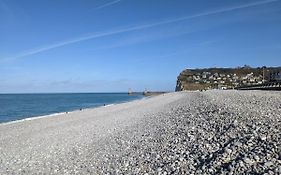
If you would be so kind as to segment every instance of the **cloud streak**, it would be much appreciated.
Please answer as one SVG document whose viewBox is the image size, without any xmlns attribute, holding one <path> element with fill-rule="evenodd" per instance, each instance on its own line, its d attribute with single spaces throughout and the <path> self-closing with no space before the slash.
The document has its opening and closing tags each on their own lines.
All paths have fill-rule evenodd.
<svg viewBox="0 0 281 175">
<path fill-rule="evenodd" d="M 103 9 L 103 8 L 111 6 L 120 2 L 122 0 L 114 0 L 114 1 L 106 3 L 95 8 L 93 9 L 96 10 Z"/>
<path fill-rule="evenodd" d="M 180 17 L 178 18 L 170 19 L 158 22 L 135 26 L 118 29 L 111 31 L 99 33 L 93 33 L 86 36 L 84 36 L 67 40 L 50 45 L 43 47 L 26 51 L 20 54 L 10 57 L 2 59 L 3 60 L 12 60 L 24 57 L 29 56 L 46 51 L 57 48 L 72 44 L 77 43 L 88 40 L 113 35 L 129 32 L 145 29 L 167 24 L 183 21 L 196 18 L 208 16 L 218 14 L 229 12 L 236 10 L 252 7 L 271 3 L 279 1 L 280 0 L 266 0 L 262 1 L 256 2 L 237 6 L 229 7 L 211 11 L 200 13 L 193 15 Z M 113 2 L 103 5 L 103 7 L 108 6 L 113 4 Z M 118 2 L 114 0 L 114 3 L 118 3 L 120 0 Z M 100 8 L 102 8 L 101 5 Z"/>
</svg>

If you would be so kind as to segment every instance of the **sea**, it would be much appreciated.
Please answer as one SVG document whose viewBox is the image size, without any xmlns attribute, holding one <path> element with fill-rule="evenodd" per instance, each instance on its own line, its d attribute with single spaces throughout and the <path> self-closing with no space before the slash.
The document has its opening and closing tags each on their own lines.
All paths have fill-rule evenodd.
<svg viewBox="0 0 281 175">
<path fill-rule="evenodd" d="M 65 112 L 69 112 L 82 109 L 100 107 L 98 106 L 112 105 L 131 101 L 139 99 L 144 98 L 141 93 L 138 94 L 128 95 L 128 93 L 51 93 L 49 94 L 46 93 L 42 94 L 0 94 L 0 123 L 2 123 L 19 120 L 35 117 L 55 114 Z"/>
</svg>

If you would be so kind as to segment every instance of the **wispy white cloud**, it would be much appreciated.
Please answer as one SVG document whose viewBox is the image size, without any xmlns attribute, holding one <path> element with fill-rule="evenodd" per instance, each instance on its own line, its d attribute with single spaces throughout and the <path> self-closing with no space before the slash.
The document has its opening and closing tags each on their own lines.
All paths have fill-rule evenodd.
<svg viewBox="0 0 281 175">
<path fill-rule="evenodd" d="M 96 10 L 102 9 L 106 7 L 111 6 L 120 2 L 122 1 L 120 0 L 116 0 L 109 2 L 99 6 L 93 9 Z"/>
<path fill-rule="evenodd" d="M 127 36 L 124 38 L 116 40 L 112 43 L 107 43 L 106 46 L 104 46 L 98 47 L 93 50 L 95 50 L 112 49 L 121 47 L 130 46 L 141 43 L 149 42 L 161 39 L 168 39 L 174 37 L 176 37 L 193 33 L 194 32 L 193 30 L 183 31 L 178 31 L 178 29 L 175 33 L 175 31 L 161 31 L 157 30 L 156 32 L 152 32 L 152 33 L 147 32 L 144 34 L 137 34 L 133 36 Z"/>
<path fill-rule="evenodd" d="M 32 55 L 46 51 L 64 46 L 80 42 L 87 40 L 103 37 L 118 34 L 134 31 L 139 30 L 145 29 L 162 25 L 172 23 L 178 22 L 191 19 L 207 16 L 223 13 L 246 8 L 262 5 L 279 1 L 280 0 L 263 0 L 265 1 L 260 1 L 252 3 L 230 7 L 220 9 L 197 14 L 193 15 L 180 17 L 178 18 L 170 19 L 158 22 L 141 25 L 123 28 L 111 31 L 106 32 L 89 34 L 90 35 L 75 38 L 67 40 L 53 44 L 43 47 L 26 51 L 22 53 L 11 57 L 4 58 L 1 60 L 11 60 L 20 58 Z"/>
</svg>

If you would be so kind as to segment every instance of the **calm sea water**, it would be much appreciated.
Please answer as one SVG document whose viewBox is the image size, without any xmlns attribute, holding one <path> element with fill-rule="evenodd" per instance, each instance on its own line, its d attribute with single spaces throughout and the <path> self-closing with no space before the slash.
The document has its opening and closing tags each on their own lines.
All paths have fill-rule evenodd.
<svg viewBox="0 0 281 175">
<path fill-rule="evenodd" d="M 0 123 L 17 120 L 38 116 L 46 115 L 63 112 L 77 110 L 81 108 L 89 108 L 112 104 L 115 104 L 134 100 L 139 99 L 144 97 L 140 94 L 132 95 L 130 96 L 126 93 L 64 93 L 62 94 L 0 94 Z"/>
</svg>

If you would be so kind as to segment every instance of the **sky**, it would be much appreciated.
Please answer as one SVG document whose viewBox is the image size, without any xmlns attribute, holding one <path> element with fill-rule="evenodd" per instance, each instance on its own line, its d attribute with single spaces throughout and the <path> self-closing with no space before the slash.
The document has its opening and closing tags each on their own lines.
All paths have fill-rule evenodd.
<svg viewBox="0 0 281 175">
<path fill-rule="evenodd" d="M 187 68 L 230 67 L 242 66 L 246 64 L 254 67 L 263 66 L 281 66 L 281 0 L 275 0 L 145 0 L 35 0 L 0 0 L 0 93 L 30 93 L 53 92 L 126 92 L 130 88 L 134 91 L 142 91 L 146 88 L 153 91 L 174 91 L 177 77 L 181 71 Z"/>
</svg>

